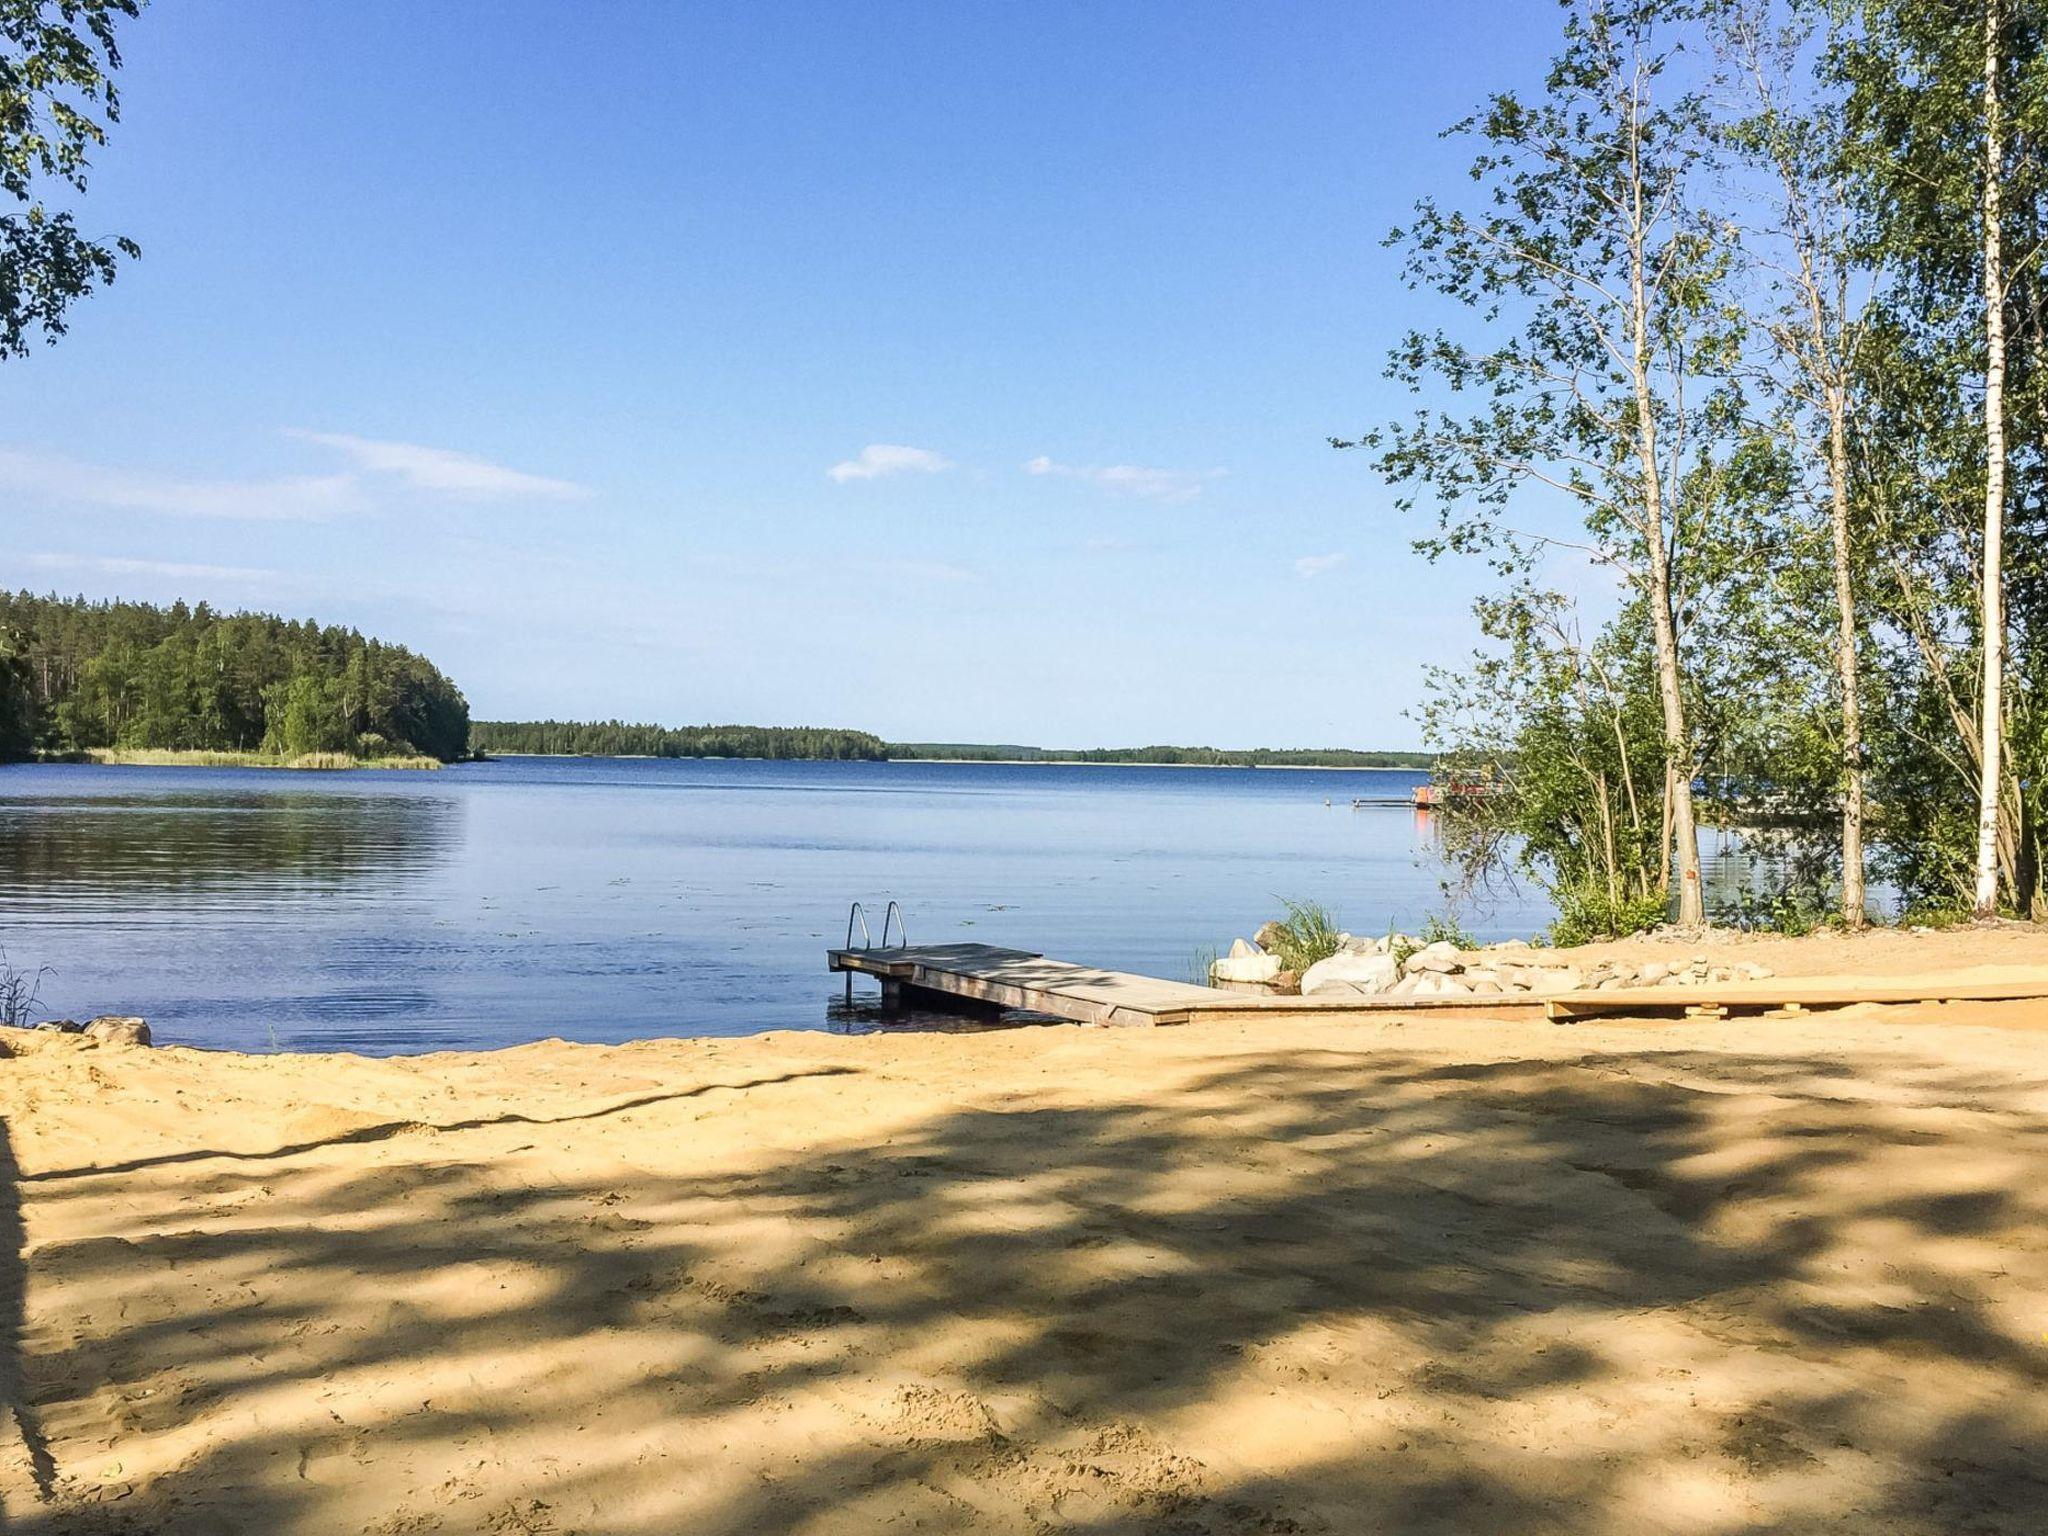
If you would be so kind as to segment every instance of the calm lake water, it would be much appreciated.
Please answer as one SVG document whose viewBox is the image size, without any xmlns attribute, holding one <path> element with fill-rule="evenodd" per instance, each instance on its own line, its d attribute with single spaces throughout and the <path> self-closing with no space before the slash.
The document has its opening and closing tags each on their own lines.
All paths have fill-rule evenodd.
<svg viewBox="0 0 2048 1536">
<path fill-rule="evenodd" d="M 143 1014 L 161 1041 L 239 1048 L 389 1052 L 501 1045 L 551 1036 L 602 1042 L 654 1035 L 864 1027 L 872 1009 L 840 1007 L 843 981 L 824 972 L 824 950 L 843 941 L 850 901 L 867 903 L 877 939 L 885 900 L 902 902 L 913 942 L 982 941 L 1184 980 L 1200 948 L 1250 934 L 1288 896 L 1324 902 L 1355 932 L 1414 925 L 1443 903 L 1428 821 L 1405 807 L 1352 810 L 1353 796 L 1405 796 L 1422 774 L 1054 765 L 795 763 L 512 758 L 429 773 L 334 773 L 36 765 L 0 768 L 0 938 L 16 968 L 51 967 L 41 990 L 45 1015 Z M 1461 915 L 1481 937 L 1528 935 L 1548 920 L 1538 899 L 1526 895 Z"/>
</svg>

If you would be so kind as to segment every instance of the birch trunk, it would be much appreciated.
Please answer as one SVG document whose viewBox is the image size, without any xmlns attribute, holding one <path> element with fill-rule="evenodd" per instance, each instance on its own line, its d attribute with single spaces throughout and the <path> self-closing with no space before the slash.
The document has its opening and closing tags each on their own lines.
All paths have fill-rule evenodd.
<svg viewBox="0 0 2048 1536">
<path fill-rule="evenodd" d="M 1851 539 L 1846 403 L 1837 389 L 1829 397 L 1829 466 L 1835 595 L 1838 609 L 1837 661 L 1841 699 L 1842 757 L 1845 770 L 1842 813 L 1842 914 L 1851 930 L 1867 926 L 1863 832 L 1865 785 L 1860 704 L 1855 595 Z"/>
<path fill-rule="evenodd" d="M 1981 597 L 1982 691 L 1979 708 L 1979 817 L 1973 905 L 1978 916 L 1994 916 L 1998 908 L 2000 805 L 2003 764 L 2003 713 L 2004 618 L 2002 568 L 2006 457 L 2003 414 L 2006 367 L 2001 192 L 2003 162 L 2001 104 L 1999 84 L 2001 0 L 1986 0 L 1984 12 L 1984 77 L 1985 149 L 1982 206 L 1987 358 L 1985 396 L 1986 478 Z"/>
</svg>

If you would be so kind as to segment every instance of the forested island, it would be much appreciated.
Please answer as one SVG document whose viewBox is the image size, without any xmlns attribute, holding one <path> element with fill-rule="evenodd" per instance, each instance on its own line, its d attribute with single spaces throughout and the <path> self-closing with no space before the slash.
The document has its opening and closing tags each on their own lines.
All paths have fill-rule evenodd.
<svg viewBox="0 0 2048 1536">
<path fill-rule="evenodd" d="M 469 753 L 468 706 L 457 687 L 425 657 L 350 629 L 256 613 L 219 614 L 204 603 L 168 605 L 37 595 L 0 592 L 0 758 L 85 756 L 116 760 L 188 754 L 226 755 L 233 760 L 337 766 L 359 761 L 428 766 Z"/>
</svg>

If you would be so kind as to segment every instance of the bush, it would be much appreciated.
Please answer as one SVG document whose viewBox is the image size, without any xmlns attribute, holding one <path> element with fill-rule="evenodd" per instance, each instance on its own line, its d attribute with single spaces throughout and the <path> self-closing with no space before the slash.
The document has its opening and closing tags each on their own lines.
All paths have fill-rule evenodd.
<svg viewBox="0 0 2048 1536">
<path fill-rule="evenodd" d="M 1440 917 L 1433 914 L 1425 917 L 1419 935 L 1423 946 L 1439 942 L 1445 942 L 1460 950 L 1471 950 L 1479 947 L 1479 941 L 1463 928 L 1453 914 L 1447 913 Z"/>
<path fill-rule="evenodd" d="M 1278 925 L 1281 932 L 1276 938 L 1274 949 L 1284 970 L 1299 973 L 1336 953 L 1341 941 L 1341 935 L 1331 914 L 1319 904 L 1282 899 L 1287 915 Z"/>
<path fill-rule="evenodd" d="M 1643 932 L 1665 921 L 1669 910 L 1668 896 L 1658 893 L 1612 900 L 1605 891 L 1581 889 L 1558 894 L 1559 915 L 1550 928 L 1551 943 L 1561 948 Z"/>
</svg>

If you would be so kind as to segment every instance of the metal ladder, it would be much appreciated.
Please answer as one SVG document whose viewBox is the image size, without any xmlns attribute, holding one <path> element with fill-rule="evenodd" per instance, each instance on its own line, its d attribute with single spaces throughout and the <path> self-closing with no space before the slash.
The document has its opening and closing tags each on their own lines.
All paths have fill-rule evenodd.
<svg viewBox="0 0 2048 1536">
<path fill-rule="evenodd" d="M 850 950 L 855 947 L 853 942 L 856 924 L 861 932 L 861 949 L 888 948 L 892 925 L 897 939 L 896 947 L 909 947 L 902 909 L 895 899 L 887 901 L 881 944 L 876 945 L 871 934 L 862 903 L 856 900 L 851 905 L 844 948 Z M 848 971 L 845 981 L 845 997 L 850 1004 L 852 996 L 853 974 Z"/>
</svg>

